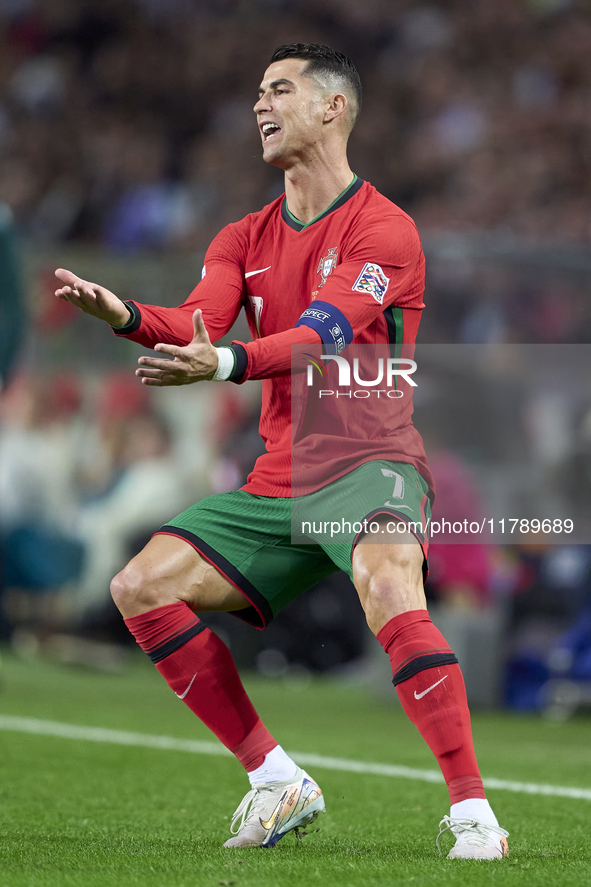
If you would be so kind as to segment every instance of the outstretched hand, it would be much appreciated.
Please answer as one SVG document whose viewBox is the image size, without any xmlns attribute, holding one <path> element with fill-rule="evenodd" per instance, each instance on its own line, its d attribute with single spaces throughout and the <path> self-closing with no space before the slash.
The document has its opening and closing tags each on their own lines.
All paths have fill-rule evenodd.
<svg viewBox="0 0 591 887">
<path fill-rule="evenodd" d="M 126 325 L 130 318 L 130 311 L 119 298 L 107 289 L 78 277 L 70 271 L 60 268 L 55 271 L 55 275 L 64 285 L 54 292 L 57 297 L 74 305 L 84 312 L 105 321 L 117 329 Z"/>
<path fill-rule="evenodd" d="M 162 359 L 145 356 L 138 358 L 139 367 L 136 371 L 136 376 L 140 377 L 143 384 L 162 387 L 183 385 L 212 378 L 218 366 L 218 358 L 216 349 L 211 343 L 202 318 L 202 311 L 198 308 L 193 314 L 194 337 L 187 346 L 178 346 L 161 343 L 156 345 L 154 350 L 169 355 L 174 359 Z"/>
</svg>

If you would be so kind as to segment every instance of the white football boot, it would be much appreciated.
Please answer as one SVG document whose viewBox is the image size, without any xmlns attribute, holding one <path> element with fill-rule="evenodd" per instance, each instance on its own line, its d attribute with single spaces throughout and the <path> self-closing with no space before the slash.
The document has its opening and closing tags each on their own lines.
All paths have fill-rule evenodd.
<svg viewBox="0 0 591 887">
<path fill-rule="evenodd" d="M 440 842 L 441 836 L 449 829 L 456 838 L 456 843 L 449 853 L 447 858 L 454 859 L 483 859 L 492 860 L 501 859 L 508 855 L 507 831 L 497 826 L 485 824 L 474 819 L 455 819 L 445 816 L 439 824 L 440 831 L 437 840 L 437 847 L 441 855 Z"/>
<path fill-rule="evenodd" d="M 294 777 L 287 781 L 256 785 L 245 796 L 235 812 L 232 820 L 231 831 L 234 836 L 224 843 L 223 847 L 262 847 L 269 848 L 275 846 L 280 839 L 291 830 L 302 828 L 315 820 L 319 813 L 325 812 L 325 804 L 321 788 L 299 767 Z"/>
</svg>

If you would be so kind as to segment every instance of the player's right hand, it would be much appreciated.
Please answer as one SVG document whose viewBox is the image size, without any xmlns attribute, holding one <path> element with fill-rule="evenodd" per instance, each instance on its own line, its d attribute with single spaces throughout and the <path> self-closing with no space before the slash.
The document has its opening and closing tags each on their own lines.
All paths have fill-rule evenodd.
<svg viewBox="0 0 591 887">
<path fill-rule="evenodd" d="M 117 329 L 126 325 L 130 318 L 129 308 L 113 293 L 103 287 L 82 279 L 65 269 L 56 269 L 55 275 L 64 285 L 54 292 L 57 297 L 74 305 L 86 313 L 105 321 Z"/>
</svg>

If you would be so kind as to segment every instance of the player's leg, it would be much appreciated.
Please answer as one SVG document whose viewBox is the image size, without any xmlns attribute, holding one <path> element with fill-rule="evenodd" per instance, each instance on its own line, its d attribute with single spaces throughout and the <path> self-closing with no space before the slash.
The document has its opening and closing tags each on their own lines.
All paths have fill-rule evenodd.
<svg viewBox="0 0 591 887">
<path fill-rule="evenodd" d="M 501 858 L 506 852 L 506 832 L 501 830 L 485 795 L 473 746 L 469 712 L 463 678 L 456 658 L 443 636 L 432 622 L 427 611 L 423 587 L 423 550 L 414 535 L 396 533 L 396 541 L 389 544 L 377 543 L 387 532 L 387 518 L 381 518 L 377 535 L 366 534 L 355 547 L 352 558 L 353 578 L 370 628 L 390 657 L 394 684 L 405 712 L 418 729 L 438 761 L 449 791 L 451 806 L 449 825 L 458 840 L 450 855 L 459 858 Z"/>
<path fill-rule="evenodd" d="M 220 572 L 222 561 L 229 573 L 232 565 L 209 548 L 209 553 L 218 563 L 213 567 L 186 538 L 171 533 L 186 533 L 171 527 L 169 532 L 156 535 L 112 582 L 112 595 L 129 629 L 178 697 L 205 723 L 246 768 L 253 789 L 237 810 L 234 821 L 238 823 L 238 836 L 227 842 L 226 846 L 272 846 L 288 831 L 312 820 L 325 807 L 320 789 L 286 754 L 262 723 L 244 689 L 229 651 L 223 642 L 199 620 L 194 611 L 222 611 L 247 612 L 253 602 Z M 281 799 L 287 793 L 292 804 L 287 809 Z M 271 817 L 281 801 L 283 805 L 278 816 Z M 245 576 L 234 577 L 247 583 Z M 261 818 L 268 826 L 261 827 Z"/>
<path fill-rule="evenodd" d="M 326 487 L 298 500 L 296 528 L 305 521 L 313 530 L 313 536 L 337 566 L 349 573 L 355 584 L 370 627 L 390 656 L 396 689 L 406 712 L 430 746 L 440 765 L 448 786 L 452 803 L 453 830 L 458 840 L 451 855 L 471 858 L 498 858 L 505 845 L 500 844 L 506 833 L 497 831 L 496 820 L 485 798 L 473 748 L 469 714 L 463 681 L 457 661 L 444 638 L 430 620 L 426 607 L 423 586 L 425 531 L 430 519 L 429 486 L 412 465 L 380 460 L 365 463 Z"/>
<path fill-rule="evenodd" d="M 240 592 L 185 541 L 170 535 L 156 535 L 113 581 L 111 588 L 113 598 L 131 632 L 176 694 L 218 737 L 249 772 L 263 765 L 265 756 L 279 745 L 262 724 L 243 687 L 227 646 L 196 616 L 195 611 L 240 610 L 249 604 Z"/>
</svg>

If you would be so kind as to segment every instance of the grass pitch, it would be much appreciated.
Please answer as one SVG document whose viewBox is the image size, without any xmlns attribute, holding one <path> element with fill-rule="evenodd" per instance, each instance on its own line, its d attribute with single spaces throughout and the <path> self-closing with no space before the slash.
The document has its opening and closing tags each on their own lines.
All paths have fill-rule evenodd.
<svg viewBox="0 0 591 887">
<path fill-rule="evenodd" d="M 318 819 L 303 842 L 288 834 L 274 850 L 228 851 L 220 847 L 228 835 L 231 815 L 249 785 L 235 759 L 0 731 L 0 887 L 231 887 L 308 887 L 373 887 L 379 885 L 521 885 L 545 887 L 589 885 L 591 881 L 591 801 L 490 790 L 489 795 L 501 824 L 510 831 L 510 858 L 499 863 L 450 861 L 439 857 L 434 844 L 439 820 L 449 809 L 444 785 L 318 768 L 311 770 L 324 789 L 328 813 Z M 212 736 L 171 693 L 147 660 L 138 655 L 123 676 L 105 676 L 41 662 L 25 662 L 3 655 L 0 713 L 96 727 L 207 740 Z M 252 679 L 245 684 L 265 721 L 287 750 L 433 769 L 433 758 L 398 706 L 377 701 L 365 690 L 329 680 L 316 680 L 309 685 Z M 560 726 L 531 717 L 476 713 L 472 721 L 483 777 L 591 788 L 591 721 L 581 718 Z"/>
</svg>

